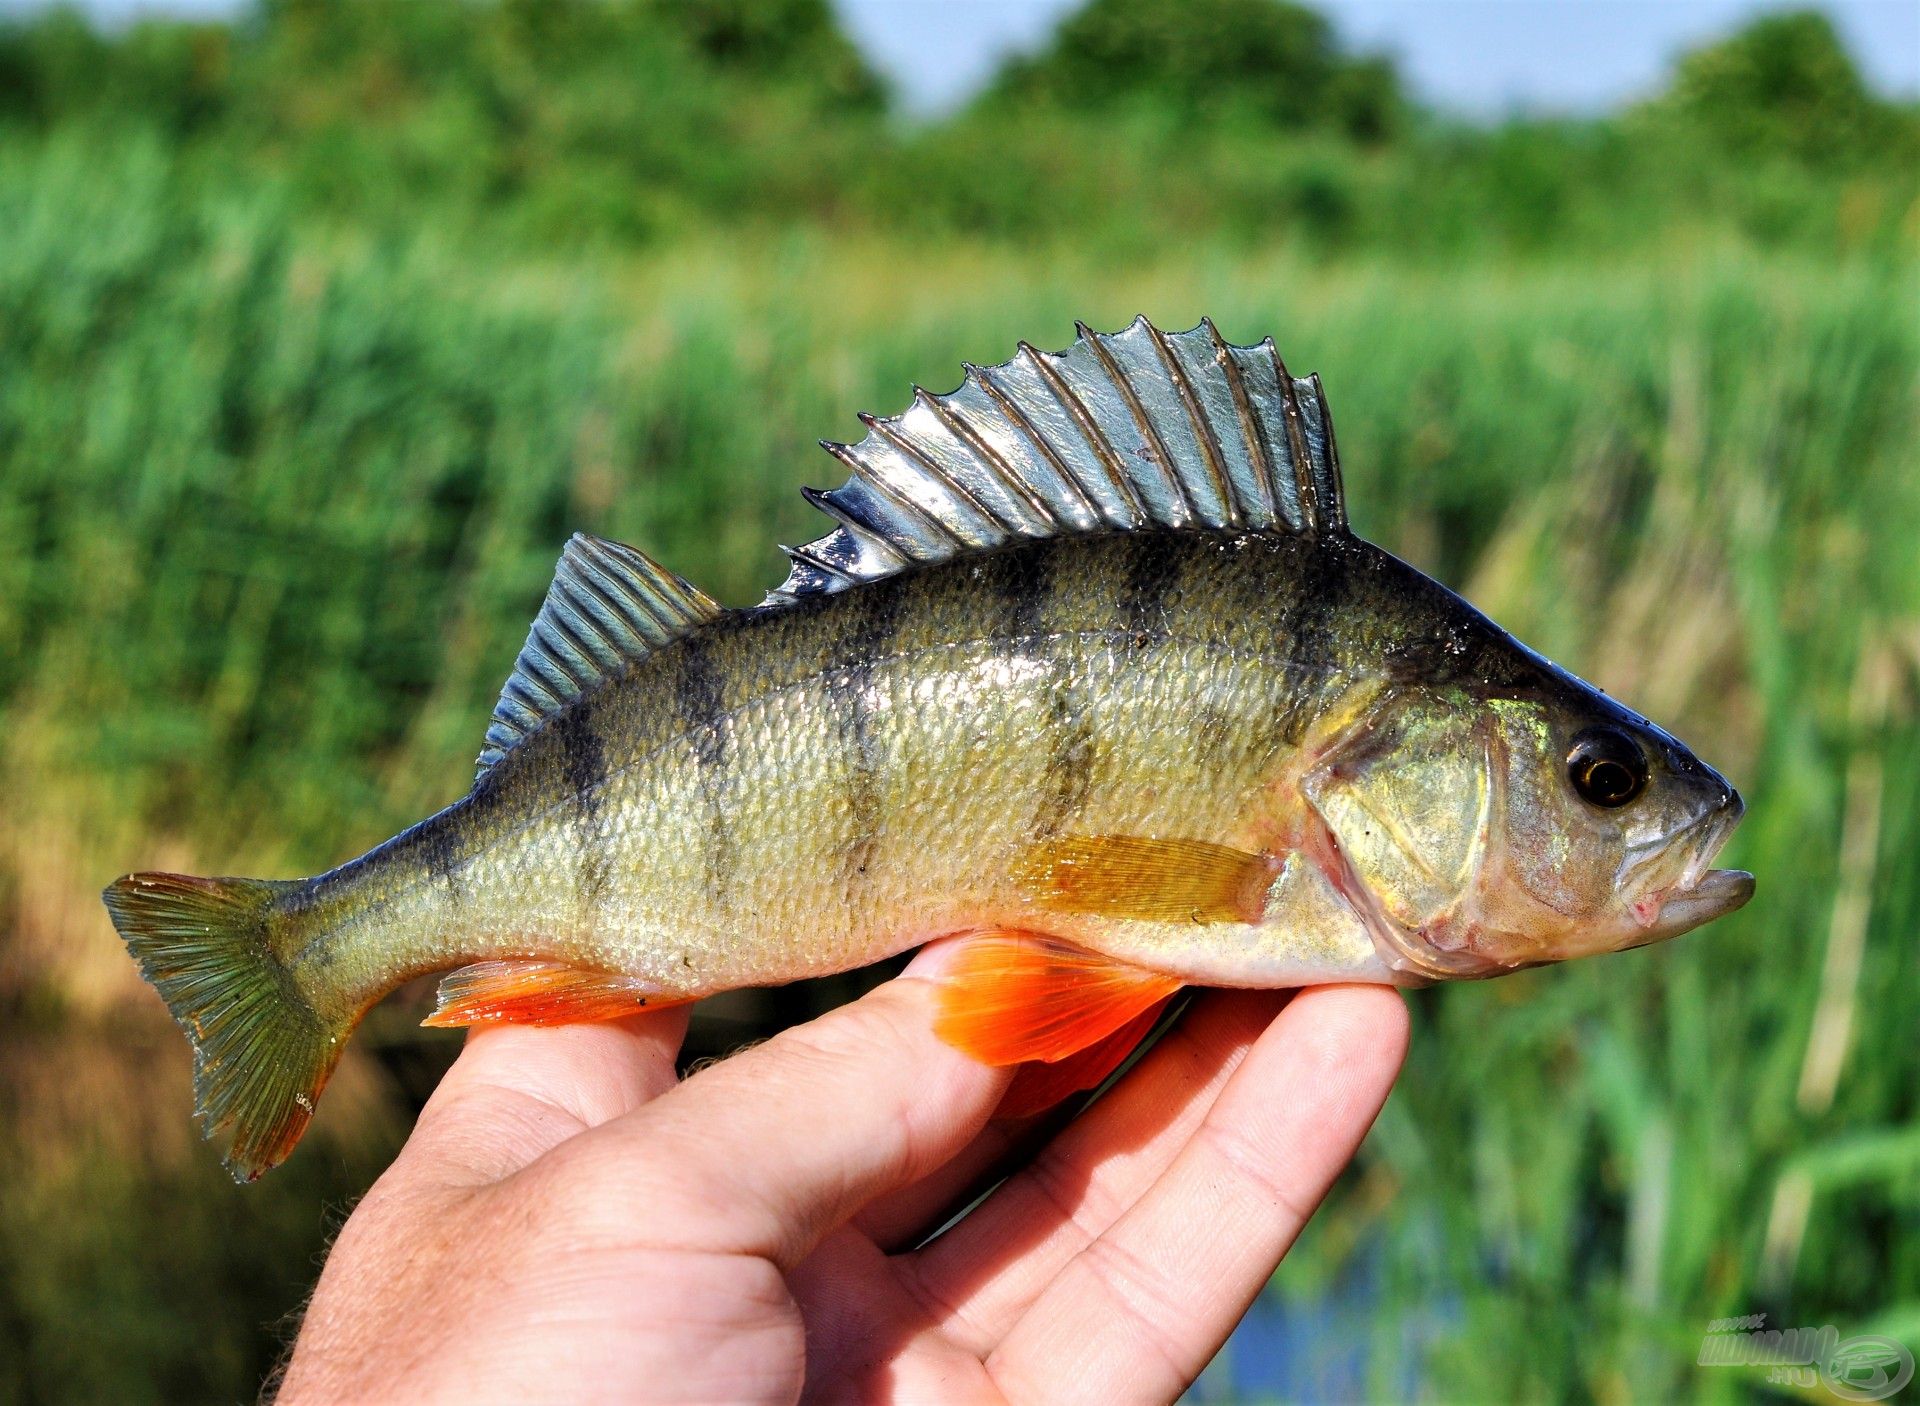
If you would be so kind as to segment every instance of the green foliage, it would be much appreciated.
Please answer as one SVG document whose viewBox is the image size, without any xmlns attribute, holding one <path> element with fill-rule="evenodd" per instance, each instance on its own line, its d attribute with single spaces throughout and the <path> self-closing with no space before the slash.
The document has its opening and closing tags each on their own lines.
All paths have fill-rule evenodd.
<svg viewBox="0 0 1920 1406">
<path fill-rule="evenodd" d="M 427 212 L 461 222 L 483 214 L 533 242 L 645 241 L 665 237 L 701 219 L 756 210 L 791 212 L 809 207 L 852 163 L 846 146 L 873 140 L 885 90 L 834 22 L 824 0 L 605 0 L 390 4 L 377 0 L 267 0 L 235 27 L 149 20 L 109 39 L 64 10 L 0 25 L 0 115 L 45 128 L 85 116 L 108 141 L 159 125 L 220 180 L 236 168 L 283 177 L 304 207 L 399 230 Z"/>
<path fill-rule="evenodd" d="M 652 0 L 657 21 L 685 32 L 699 54 L 720 69 L 811 88 L 823 106 L 841 106 L 858 111 L 877 111 L 884 105 L 887 89 L 835 21 L 826 0 Z"/>
<path fill-rule="evenodd" d="M 375 0 L 267 0 L 235 26 L 148 20 L 102 36 L 65 11 L 0 22 L 0 133 L 86 126 L 104 146 L 157 130 L 181 155 L 180 180 L 275 182 L 298 216 L 401 237 L 424 219 L 539 249 L 655 246 L 741 224 L 1000 240 L 1134 258 L 1196 237 L 1252 249 L 1282 241 L 1321 253 L 1369 249 L 1443 261 L 1498 245 L 1516 256 L 1547 248 L 1613 252 L 1733 234 L 1744 241 L 1827 254 L 1897 248 L 1920 192 L 1915 116 L 1871 97 L 1823 19 L 1770 18 L 1683 61 L 1672 94 L 1628 119 L 1459 126 L 1410 112 L 1390 62 L 1347 55 L 1322 17 L 1282 0 L 1100 0 L 1068 18 L 1048 48 L 1019 61 L 969 110 L 925 128 L 886 122 L 883 87 L 834 25 L 824 0 L 511 0 L 394 5 Z M 1774 155 L 1743 168 L 1750 147 Z"/>
<path fill-rule="evenodd" d="M 1920 154 L 1913 114 L 1901 114 L 1871 94 L 1828 17 L 1815 10 L 1762 15 L 1736 34 L 1681 57 L 1670 90 L 1655 107 L 1730 154 L 1744 157 L 1785 155 L 1807 162 L 1850 166 L 1891 156 Z"/>
<path fill-rule="evenodd" d="M 1317 12 L 1288 0 L 1195 0 L 1172 6 L 1161 0 L 1092 0 L 1061 23 L 1045 51 L 1009 63 L 987 101 L 1017 109 L 1039 104 L 1106 114 L 1124 107 L 1158 108 L 1191 127 L 1238 121 L 1282 130 L 1327 125 L 1368 140 L 1382 140 L 1397 123 L 1402 102 L 1393 68 L 1382 60 L 1349 61 L 1339 51 L 1331 24 Z"/>
<path fill-rule="evenodd" d="M 229 96 L 231 30 L 223 24 L 142 19 L 112 38 L 97 31 L 75 10 L 56 7 L 23 22 L 0 20 L 0 118 L 45 128 L 87 117 L 138 115 L 141 120 L 180 135 L 199 130 L 226 115 Z"/>
</svg>

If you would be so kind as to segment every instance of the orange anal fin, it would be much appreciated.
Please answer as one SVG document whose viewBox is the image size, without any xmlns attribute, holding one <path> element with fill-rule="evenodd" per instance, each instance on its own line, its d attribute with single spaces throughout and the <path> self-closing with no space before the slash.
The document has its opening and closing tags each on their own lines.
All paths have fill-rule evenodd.
<svg viewBox="0 0 1920 1406">
<path fill-rule="evenodd" d="M 1063 835 L 1041 842 L 1025 852 L 1013 877 L 1031 901 L 1053 910 L 1158 922 L 1251 923 L 1262 918 L 1267 892 L 1281 870 L 1278 858 L 1202 841 L 1153 839 L 1123 835 Z"/>
<path fill-rule="evenodd" d="M 1063 1061 L 1107 1038 L 1174 993 L 1183 983 L 1177 978 L 1131 966 L 1046 935 L 992 929 L 967 937 L 946 974 L 934 1032 L 946 1042 L 989 1065 Z"/>
<path fill-rule="evenodd" d="M 637 978 L 580 968 L 557 962 L 537 960 L 498 960 L 475 963 L 448 974 L 440 983 L 435 1011 L 422 1023 L 430 1027 L 457 1027 L 491 1023 L 550 1025 L 607 1020 L 680 1003 L 684 998 L 664 995 Z"/>
<path fill-rule="evenodd" d="M 1020 1118 L 1042 1113 L 1073 1094 L 1097 1086 L 1119 1067 L 1150 1030 L 1163 1011 L 1168 998 L 1164 998 L 1119 1029 L 1077 1053 L 1055 1062 L 1032 1062 L 1021 1065 L 994 1115 L 1001 1118 Z"/>
</svg>

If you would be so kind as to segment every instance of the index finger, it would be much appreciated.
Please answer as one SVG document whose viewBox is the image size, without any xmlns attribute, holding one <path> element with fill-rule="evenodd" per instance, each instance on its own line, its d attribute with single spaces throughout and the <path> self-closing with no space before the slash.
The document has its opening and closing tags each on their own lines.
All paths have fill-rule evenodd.
<svg viewBox="0 0 1920 1406">
<path fill-rule="evenodd" d="M 1405 1054 L 1408 1024 L 1403 998 L 1392 988 L 1349 986 L 1304 990 L 1282 1011 L 1234 1074 L 1184 1150 L 1139 1201 L 1069 1263 L 986 1360 L 990 1373 L 1010 1398 L 1053 1401 L 1174 1398 L 1189 1385 L 1226 1339 L 1360 1143 L 1383 1104 Z"/>
<path fill-rule="evenodd" d="M 624 1233 L 634 1234 L 633 1205 L 646 1207 L 639 1231 L 652 1246 L 754 1254 L 790 1269 L 831 1231 L 876 1197 L 917 1180 L 956 1155 L 985 1125 L 1011 1074 L 987 1067 L 938 1040 L 932 1028 L 938 986 L 927 977 L 942 962 L 944 943 L 923 951 L 905 974 L 848 1005 L 708 1068 L 637 1112 L 594 1129 L 567 1150 L 568 1159 L 586 1163 L 588 1179 L 627 1188 L 626 1205 L 606 1207 Z"/>
<path fill-rule="evenodd" d="M 572 1136 L 636 1109 L 675 1085 L 675 1057 L 687 1028 L 687 1008 L 670 1008 L 609 1021 L 552 1027 L 509 1025 L 476 1027 L 424 1108 L 396 1166 L 447 1184 L 477 1184 L 497 1180 L 522 1168 Z"/>
</svg>

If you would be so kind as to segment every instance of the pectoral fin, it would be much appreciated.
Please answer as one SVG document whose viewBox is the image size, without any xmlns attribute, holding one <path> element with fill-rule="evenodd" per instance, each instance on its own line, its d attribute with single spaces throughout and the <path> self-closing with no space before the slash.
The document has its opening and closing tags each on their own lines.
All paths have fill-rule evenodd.
<svg viewBox="0 0 1920 1406">
<path fill-rule="evenodd" d="M 1117 1030 L 1075 1054 L 1055 1062 L 1030 1062 L 1022 1064 L 994 1114 L 1001 1118 L 1019 1118 L 1042 1113 L 1073 1094 L 1097 1086 L 1120 1065 L 1152 1029 L 1170 997 L 1163 998 Z"/>
<path fill-rule="evenodd" d="M 1080 1055 L 1151 1010 L 1181 987 L 1181 980 L 1120 963 L 1052 937 L 1024 932 L 993 930 L 967 938 L 947 975 L 935 1029 L 940 1038 L 986 1064 L 999 1066 L 1040 1060 L 1052 1064 Z M 1106 1067 L 1110 1070 L 1125 1054 L 1124 1048 Z"/>
<path fill-rule="evenodd" d="M 493 1023 L 554 1025 L 605 1020 L 681 1003 L 683 998 L 665 995 L 636 978 L 539 960 L 496 960 L 476 963 L 452 972 L 440 981 L 435 1011 L 422 1023 L 430 1027 L 457 1027 Z"/>
<path fill-rule="evenodd" d="M 1069 836 L 1047 840 L 1026 851 L 1015 871 L 1016 882 L 1035 903 L 1054 910 L 1157 922 L 1256 923 L 1263 914 L 1266 893 L 1282 867 L 1276 858 L 1202 841 L 1151 839 L 1125 835 Z"/>
</svg>

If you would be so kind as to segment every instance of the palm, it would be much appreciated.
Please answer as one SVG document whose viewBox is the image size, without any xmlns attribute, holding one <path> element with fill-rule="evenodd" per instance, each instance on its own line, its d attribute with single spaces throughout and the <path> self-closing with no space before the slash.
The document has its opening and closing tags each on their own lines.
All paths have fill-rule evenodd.
<svg viewBox="0 0 1920 1406">
<path fill-rule="evenodd" d="M 928 1033 L 936 952 L 865 1000 L 675 1085 L 674 1060 L 685 1018 L 671 1011 L 604 1026 L 491 1030 L 475 1037 L 433 1098 L 406 1150 L 347 1223 L 297 1345 L 282 1401 L 360 1396 L 583 1396 L 621 1400 L 1163 1400 L 1179 1394 L 1218 1349 L 1372 1121 L 1405 1048 L 1404 1006 L 1391 991 L 1344 987 L 1306 993 L 1273 1019 L 1284 998 L 1271 993 L 1209 994 L 1130 1076 L 956 1228 L 914 1250 L 949 1204 L 1005 1153 L 1011 1131 L 987 1120 L 1006 1078 L 947 1049 Z"/>
</svg>

